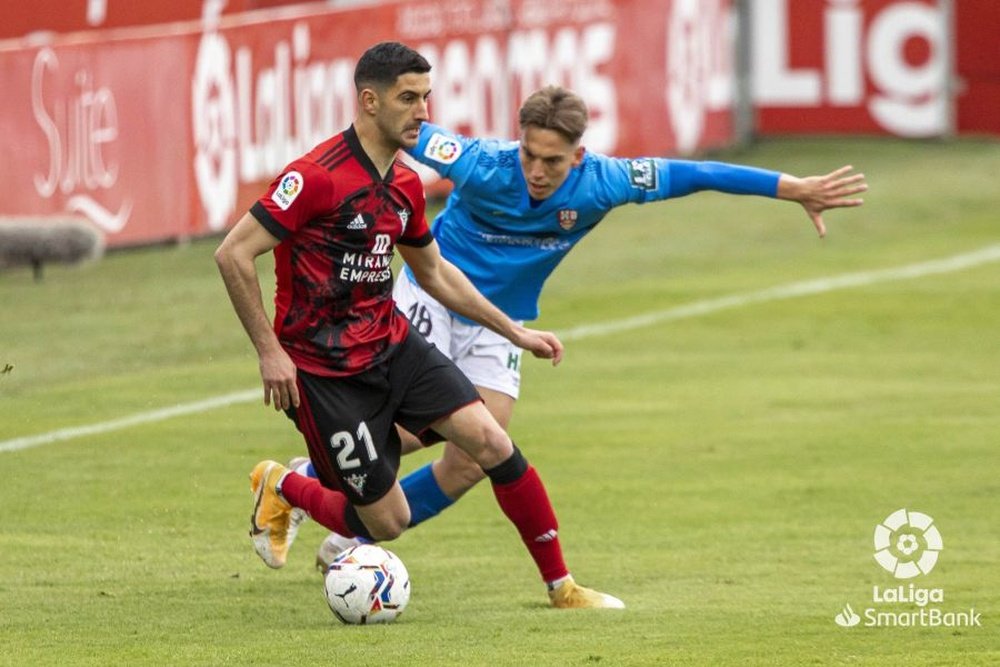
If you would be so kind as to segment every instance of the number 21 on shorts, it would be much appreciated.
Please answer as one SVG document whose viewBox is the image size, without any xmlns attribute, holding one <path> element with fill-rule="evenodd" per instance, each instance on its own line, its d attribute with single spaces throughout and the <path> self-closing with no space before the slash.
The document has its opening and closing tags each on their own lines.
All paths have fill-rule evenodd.
<svg viewBox="0 0 1000 667">
<path fill-rule="evenodd" d="M 366 451 L 369 463 L 379 459 L 368 426 L 363 420 L 358 426 L 356 437 L 348 431 L 340 431 L 330 436 L 330 445 L 337 453 L 336 459 L 337 465 L 342 472 L 362 467 L 362 463 L 356 452 L 357 446 L 360 442 Z"/>
</svg>

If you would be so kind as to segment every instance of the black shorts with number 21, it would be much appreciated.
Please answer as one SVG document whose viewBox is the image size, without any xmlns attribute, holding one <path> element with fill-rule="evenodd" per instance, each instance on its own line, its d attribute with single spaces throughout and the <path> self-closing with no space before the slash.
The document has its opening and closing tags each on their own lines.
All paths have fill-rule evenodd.
<svg viewBox="0 0 1000 667">
<path fill-rule="evenodd" d="M 364 505 L 376 502 L 390 490 L 396 478 L 400 460 L 400 443 L 396 423 L 412 433 L 422 435 L 432 423 L 480 399 L 477 390 L 453 363 L 413 329 L 386 362 L 356 375 L 344 377 L 324 377 L 298 370 L 297 383 L 300 395 L 300 406 L 286 411 L 306 440 L 310 457 L 321 483 L 330 488 L 342 490 L 353 504 Z"/>
</svg>

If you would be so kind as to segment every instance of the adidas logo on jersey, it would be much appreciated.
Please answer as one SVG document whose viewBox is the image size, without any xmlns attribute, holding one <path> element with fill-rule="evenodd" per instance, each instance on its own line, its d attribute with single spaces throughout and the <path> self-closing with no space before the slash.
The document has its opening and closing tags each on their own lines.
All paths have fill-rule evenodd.
<svg viewBox="0 0 1000 667">
<path fill-rule="evenodd" d="M 347 225 L 347 230 L 362 230 L 368 228 L 363 217 L 360 213 Z"/>
</svg>

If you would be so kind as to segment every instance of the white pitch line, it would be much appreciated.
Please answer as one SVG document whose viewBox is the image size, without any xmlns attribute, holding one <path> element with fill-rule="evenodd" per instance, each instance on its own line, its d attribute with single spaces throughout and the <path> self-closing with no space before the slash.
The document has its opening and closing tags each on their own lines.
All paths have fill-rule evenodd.
<svg viewBox="0 0 1000 667">
<path fill-rule="evenodd" d="M 918 278 L 936 274 L 955 272 L 985 264 L 1000 261 L 1000 245 L 992 245 L 973 252 L 936 260 L 894 268 L 846 274 L 774 287 L 752 292 L 711 299 L 614 321 L 584 325 L 559 333 L 562 340 L 569 341 L 631 330 L 659 323 L 683 319 L 748 305 L 786 299 L 887 282 Z"/>
<path fill-rule="evenodd" d="M 757 291 L 706 300 L 623 319 L 584 325 L 556 333 L 565 341 L 578 340 L 631 330 L 659 323 L 689 318 L 753 304 L 775 301 L 888 282 L 925 277 L 931 275 L 955 272 L 989 263 L 1000 261 L 1000 243 L 965 254 L 895 268 L 853 273 L 773 287 Z M 84 426 L 62 429 L 38 435 L 22 437 L 0 442 L 0 453 L 16 451 L 90 435 L 101 434 L 142 424 L 166 420 L 177 416 L 200 413 L 219 408 L 260 399 L 263 392 L 258 388 L 228 394 L 199 401 L 136 414 L 122 418 Z"/>
<path fill-rule="evenodd" d="M 160 421 L 183 415 L 198 413 L 235 404 L 249 402 L 255 399 L 262 399 L 263 395 L 262 389 L 255 389 L 227 394 L 196 402 L 176 405 L 156 410 L 139 413 L 126 417 L 84 426 L 62 429 L 34 436 L 28 436 L 0 442 L 0 453 L 25 449 L 90 435 L 101 434 L 142 424 Z"/>
</svg>

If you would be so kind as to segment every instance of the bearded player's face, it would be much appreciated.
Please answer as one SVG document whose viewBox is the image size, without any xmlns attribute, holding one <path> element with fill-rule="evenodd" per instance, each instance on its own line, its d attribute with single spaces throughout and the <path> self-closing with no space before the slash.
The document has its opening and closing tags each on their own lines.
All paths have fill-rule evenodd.
<svg viewBox="0 0 1000 667">
<path fill-rule="evenodd" d="M 428 100 L 430 93 L 430 77 L 428 73 L 419 73 L 411 72 L 399 76 L 394 85 L 379 92 L 376 122 L 385 138 L 405 148 L 413 147 L 417 143 L 421 124 L 428 120 Z"/>
</svg>

